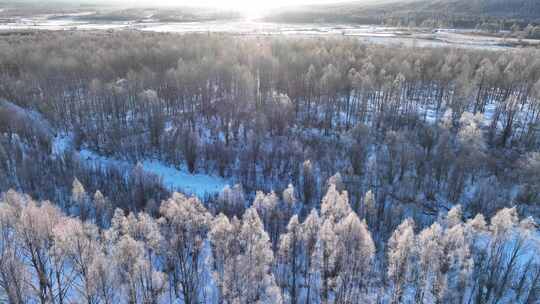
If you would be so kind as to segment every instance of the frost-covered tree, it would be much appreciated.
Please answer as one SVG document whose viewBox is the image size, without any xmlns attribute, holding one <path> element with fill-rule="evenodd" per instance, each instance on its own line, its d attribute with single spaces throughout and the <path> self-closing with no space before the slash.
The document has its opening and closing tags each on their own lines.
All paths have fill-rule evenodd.
<svg viewBox="0 0 540 304">
<path fill-rule="evenodd" d="M 314 199 L 316 194 L 316 179 L 313 165 L 310 160 L 306 160 L 302 166 L 302 189 L 304 204 L 310 206 Z"/>
<path fill-rule="evenodd" d="M 418 266 L 415 290 L 415 299 L 417 302 L 438 303 L 462 303 L 470 280 L 470 276 L 472 268 L 472 262 L 469 241 L 466 236 L 466 228 L 461 219 L 461 208 L 459 205 L 452 208 L 444 218 L 425 229 L 417 236 L 418 258 Z"/>
<path fill-rule="evenodd" d="M 214 270 L 214 280 L 219 290 L 220 301 L 224 303 L 281 303 L 282 299 L 280 290 L 272 273 L 271 269 L 274 259 L 269 236 L 264 230 L 264 226 L 257 213 L 256 209 L 253 207 L 246 210 L 240 223 L 235 217 L 230 222 L 225 215 L 220 215 L 213 221 L 209 236 L 212 246 Z"/>
<path fill-rule="evenodd" d="M 282 195 L 283 203 L 285 208 L 286 209 L 282 211 L 285 213 L 287 221 L 292 215 L 292 214 L 296 212 L 298 208 L 297 203 L 297 199 L 295 189 L 293 185 L 289 184 L 287 188 L 283 191 Z"/>
<path fill-rule="evenodd" d="M 101 227 L 106 227 L 111 216 L 112 216 L 112 212 L 111 208 L 110 203 L 98 189 L 94 195 L 93 200 L 93 204 L 95 224 Z"/>
<path fill-rule="evenodd" d="M 312 210 L 303 223 L 301 227 L 301 237 L 303 253 L 301 260 L 303 264 L 302 274 L 306 283 L 306 303 L 312 303 L 318 301 L 319 290 L 318 285 L 319 267 L 318 258 L 319 232 L 321 224 L 321 220 L 316 210 Z"/>
<path fill-rule="evenodd" d="M 519 219 L 516 208 L 502 209 L 493 216 L 488 225 L 481 214 L 463 222 L 465 216 L 459 204 L 415 236 L 413 220 L 407 218 L 392 234 L 386 247 L 387 263 L 378 260 L 374 243 L 365 223 L 352 211 L 336 222 L 333 214 L 323 221 L 313 209 L 302 224 L 294 214 L 281 237 L 275 260 L 269 238 L 254 206 L 246 211 L 241 221 L 220 214 L 213 220 L 199 200 L 176 194 L 162 204 L 160 220 L 144 213 L 126 215 L 121 209 L 116 210 L 109 228 L 104 230 L 89 222 L 67 216 L 47 202 L 36 202 L 28 197 L 11 191 L 0 197 L 0 299 L 13 303 L 35 302 L 40 303 L 162 303 L 186 300 L 186 286 L 192 288 L 191 302 L 216 300 L 221 303 L 341 303 L 386 301 L 396 303 L 535 303 L 539 297 L 540 274 L 536 225 L 532 218 Z M 212 280 L 205 280 L 210 269 L 213 273 Z M 209 290 L 215 290 L 214 297 L 206 297 Z"/>
<path fill-rule="evenodd" d="M 455 303 L 462 303 L 465 298 L 465 292 L 470 281 L 473 264 L 473 261 L 471 257 L 470 244 L 467 242 L 465 228 L 462 222 L 446 228 L 442 241 L 442 249 L 444 254 L 441 265 L 441 277 L 440 281 L 444 281 L 439 285 L 444 287 L 443 292 L 439 291 L 440 296 L 436 299 L 440 302 Z"/>
<path fill-rule="evenodd" d="M 216 208 L 218 212 L 216 213 L 223 213 L 228 216 L 241 216 L 245 209 L 245 200 L 243 188 L 240 184 L 235 184 L 232 188 L 227 185 L 223 190 L 219 193 Z"/>
<path fill-rule="evenodd" d="M 268 110 L 266 111 L 269 113 L 268 117 L 270 125 L 277 135 L 283 135 L 285 131 L 289 126 L 291 124 L 294 117 L 294 110 L 293 105 L 289 96 L 282 94 L 272 94 L 271 102 L 267 103 Z"/>
<path fill-rule="evenodd" d="M 443 246 L 441 245 L 443 234 L 443 228 L 437 223 L 434 224 L 420 232 L 417 238 L 418 246 L 418 273 L 417 284 L 415 287 L 415 301 L 418 303 L 431 302 L 435 302 L 445 290 L 446 286 L 442 285 L 440 280 L 441 264 L 443 254 Z"/>
<path fill-rule="evenodd" d="M 403 223 L 398 226 L 388 241 L 387 255 L 388 259 L 388 278 L 391 285 L 392 294 L 391 295 L 391 303 L 401 303 L 405 291 L 415 268 L 416 267 L 414 259 L 416 249 L 416 237 L 414 233 L 414 222 L 410 219 L 406 219 Z"/>
<path fill-rule="evenodd" d="M 232 224 L 224 214 L 220 214 L 212 221 L 211 229 L 208 234 L 212 249 L 213 265 L 213 276 L 214 282 L 218 290 L 218 300 L 231 304 L 236 293 L 235 288 L 238 281 L 230 278 L 231 273 L 235 273 L 238 266 L 238 260 L 237 258 L 240 253 L 239 231 L 240 227 L 239 221 L 235 218 Z"/>
<path fill-rule="evenodd" d="M 120 297 L 126 298 L 130 301 L 146 301 L 154 304 L 167 290 L 167 276 L 156 266 L 162 250 L 162 238 L 157 221 L 145 213 L 136 214 L 130 213 L 127 217 L 122 210 L 117 209 L 111 221 L 111 227 L 104 232 L 106 251 L 113 259 L 115 275 L 111 275 L 102 269 L 101 260 L 96 261 L 97 274 L 102 281 L 100 287 L 109 280 L 117 278 L 122 287 Z M 114 294 L 102 289 L 102 297 L 114 297 Z"/>
<path fill-rule="evenodd" d="M 54 238 L 54 245 L 53 250 L 62 253 L 68 261 L 69 265 L 76 273 L 75 285 L 78 295 L 88 303 L 97 303 L 98 299 L 97 290 L 93 287 L 94 279 L 91 274 L 95 256 L 99 254 L 102 250 L 98 239 L 99 233 L 97 227 L 92 224 L 87 223 L 83 224 L 80 220 L 72 219 L 66 219 L 55 226 L 53 230 Z"/>
<path fill-rule="evenodd" d="M 161 232 L 163 236 L 165 261 L 166 267 L 165 271 L 169 276 L 172 288 L 176 297 L 180 297 L 185 303 L 198 303 L 200 292 L 203 287 L 202 274 L 204 271 L 204 265 L 203 252 L 206 236 L 211 224 L 212 218 L 200 201 L 195 197 L 190 198 L 178 193 L 174 193 L 171 199 L 164 202 L 160 208 L 160 212 L 162 216 L 160 223 Z"/>
<path fill-rule="evenodd" d="M 84 221 L 89 218 L 91 210 L 89 209 L 91 208 L 90 204 L 90 200 L 83 185 L 82 185 L 78 179 L 74 179 L 72 187 L 72 198 L 71 196 L 72 203 L 82 221 Z"/>
<path fill-rule="evenodd" d="M 473 250 L 473 256 L 475 264 L 474 270 L 474 274 L 477 278 L 474 286 L 473 293 L 470 297 L 481 303 L 492 301 L 499 302 L 505 296 L 511 285 L 523 268 L 528 260 L 526 257 L 538 249 L 530 246 L 531 234 L 534 230 L 533 220 L 526 218 L 520 221 L 515 208 L 506 208 L 499 211 L 496 215 L 491 218 L 490 224 L 486 231 L 479 231 L 476 233 L 483 233 L 482 242 L 474 243 Z"/>
<path fill-rule="evenodd" d="M 480 165 L 485 156 L 486 144 L 480 127 L 483 120 L 483 116 L 480 112 L 473 116 L 470 112 L 465 112 L 460 119 L 460 128 L 457 137 L 460 149 L 460 157 L 458 160 L 465 162 L 461 165 L 466 168 L 460 168 L 460 170 L 466 170 L 471 172 L 473 179 L 477 170 L 480 169 Z"/>
<path fill-rule="evenodd" d="M 362 212 L 365 216 L 367 223 L 373 227 L 377 224 L 377 220 L 378 210 L 373 192 L 370 189 L 364 196 L 363 201 L 363 205 Z"/>
<path fill-rule="evenodd" d="M 118 289 L 119 283 L 121 282 L 119 274 L 112 263 L 113 259 L 113 253 L 111 252 L 107 254 L 103 252 L 96 251 L 89 269 L 89 282 L 91 285 L 91 290 L 95 295 L 100 303 L 109 304 L 118 303 L 122 295 Z"/>
<path fill-rule="evenodd" d="M 121 283 L 121 287 L 124 293 L 121 297 L 129 303 L 150 303 L 155 304 L 160 301 L 160 297 L 165 294 L 167 285 L 167 279 L 165 274 L 157 270 L 150 262 L 145 253 L 145 246 L 144 242 L 135 240 L 129 235 L 122 235 L 119 239 L 113 246 L 112 250 L 113 262 Z"/>
<path fill-rule="evenodd" d="M 239 282 L 238 296 L 233 298 L 233 302 L 238 301 L 242 303 L 282 303 L 281 294 L 271 271 L 271 266 L 274 259 L 272 250 L 270 240 L 258 215 L 256 209 L 251 208 L 247 210 L 242 219 L 242 225 L 240 231 L 240 240 L 241 254 L 237 257 L 239 261 L 237 273 L 228 273 L 229 278 L 235 277 Z"/>
<path fill-rule="evenodd" d="M 323 197 L 321 205 L 321 214 L 322 218 L 326 219 L 330 219 L 336 223 L 338 222 L 350 214 L 352 211 L 348 201 L 348 194 L 346 191 L 338 192 L 335 184 L 330 184 L 327 192 L 325 196 Z"/>
<path fill-rule="evenodd" d="M 21 247 L 19 246 L 16 231 L 18 218 L 27 198 L 11 190 L 1 196 L 0 201 L 0 293 L 5 300 L 9 303 L 21 304 L 29 302 L 31 292 L 27 284 L 31 274 L 29 273 L 22 257 Z"/>
<path fill-rule="evenodd" d="M 301 289 L 302 258 L 304 257 L 302 253 L 303 248 L 302 247 L 302 228 L 296 215 L 291 218 L 291 219 L 287 227 L 287 231 L 281 236 L 278 250 L 276 271 L 279 284 L 283 290 L 288 296 L 290 303 L 298 303 Z"/>
<path fill-rule="evenodd" d="M 54 239 L 54 235 L 53 231 L 54 227 L 62 221 L 62 215 L 59 209 L 51 205 L 51 202 L 44 202 L 39 206 L 31 200 L 26 207 L 21 210 L 20 218 L 17 224 L 17 237 L 23 258 L 30 263 L 30 275 L 36 280 L 31 280 L 30 286 L 38 300 L 42 303 L 46 303 L 57 301 L 62 303 L 67 300 L 67 291 L 71 288 L 72 280 L 66 280 L 66 276 L 70 278 L 71 275 L 65 264 L 64 254 L 60 251 L 53 251 Z"/>
<path fill-rule="evenodd" d="M 277 196 L 273 191 L 267 194 L 257 190 L 255 198 L 253 202 L 253 206 L 257 211 L 261 218 L 264 224 L 265 231 L 269 234 L 272 244 L 272 248 L 277 248 L 280 232 L 282 229 L 283 224 L 280 217 L 279 200 Z"/>
<path fill-rule="evenodd" d="M 343 179 L 340 173 L 339 172 L 331 176 L 327 181 L 327 186 L 329 187 L 332 185 L 334 185 L 337 191 L 340 192 L 344 191 L 345 189 L 344 182 L 343 184 Z"/>
<path fill-rule="evenodd" d="M 336 248 L 339 266 L 339 272 L 337 280 L 337 288 L 335 298 L 335 303 L 349 303 L 361 298 L 365 290 L 367 279 L 371 274 L 375 252 L 375 246 L 370 233 L 365 222 L 360 220 L 353 211 L 348 216 L 342 219 L 335 227 L 338 243 Z"/>
<path fill-rule="evenodd" d="M 337 281 L 337 276 L 339 272 L 339 268 L 338 257 L 336 249 L 338 245 L 338 238 L 335 232 L 335 224 L 332 218 L 328 218 L 323 223 L 319 231 L 319 235 L 318 239 L 316 257 L 320 274 L 321 285 L 320 286 L 321 301 L 324 303 L 328 303 L 333 296 L 336 289 Z"/>
<path fill-rule="evenodd" d="M 519 194 L 519 198 L 518 199 L 524 202 L 531 202 L 535 201 L 539 198 L 539 194 L 536 190 L 540 185 L 540 175 L 538 174 L 540 171 L 540 152 L 531 152 L 523 156 L 519 163 L 522 169 L 521 178 L 524 184 Z"/>
</svg>

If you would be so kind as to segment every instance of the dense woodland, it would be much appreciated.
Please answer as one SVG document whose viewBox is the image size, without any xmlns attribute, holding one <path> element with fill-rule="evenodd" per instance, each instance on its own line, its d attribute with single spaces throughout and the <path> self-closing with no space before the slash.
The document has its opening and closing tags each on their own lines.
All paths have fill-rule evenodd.
<svg viewBox="0 0 540 304">
<path fill-rule="evenodd" d="M 382 24 L 391 26 L 445 28 L 463 28 L 467 29 L 478 28 L 493 31 L 510 30 L 513 24 L 517 24 L 523 28 L 529 24 L 540 25 L 540 2 L 533 0 L 377 0 L 351 1 L 279 9 L 266 16 L 266 20 L 278 22 L 297 22 L 312 23 L 320 22 L 339 23 Z"/>
<path fill-rule="evenodd" d="M 538 303 L 540 299 L 540 264 L 537 222 L 540 215 L 540 53 L 532 48 L 501 51 L 443 48 L 393 47 L 365 44 L 347 38 L 275 38 L 204 34 L 181 35 L 133 32 L 64 32 L 26 32 L 0 36 L 0 183 L 0 192 L 5 192 L 0 205 L 0 293 L 8 303 L 156 303 L 180 301 L 186 303 Z M 222 176 L 232 184 L 218 194 L 193 199 L 164 186 L 159 177 L 146 172 L 136 163 L 151 158 L 190 172 Z M 131 161 L 132 168 L 86 165 L 75 152 L 84 148 L 107 157 Z M 73 146 L 59 154 L 55 149 L 60 135 L 72 138 Z"/>
<path fill-rule="evenodd" d="M 343 303 L 537 303 L 540 299 L 540 271 L 537 230 L 533 218 L 519 219 L 515 208 L 499 210 L 488 222 L 481 214 L 464 222 L 461 208 L 457 206 L 427 228 L 421 230 L 410 217 L 402 222 L 385 242 L 379 242 L 367 227 L 377 218 L 376 203 L 370 191 L 365 196 L 366 208 L 359 214 L 353 211 L 349 204 L 346 191 L 339 192 L 337 184 L 330 184 L 321 204 L 320 212 L 315 209 L 302 221 L 297 213 L 299 208 L 294 189 L 289 187 L 280 199 L 274 194 L 258 193 L 252 205 L 241 217 L 211 214 L 199 200 L 176 193 L 162 203 L 157 216 L 143 212 L 126 214 L 118 208 L 105 229 L 97 228 L 103 224 L 103 211 L 107 201 L 99 191 L 93 198 L 88 195 L 78 180 L 73 184 L 72 202 L 82 208 L 80 218 L 69 217 L 49 202 L 37 202 L 28 197 L 12 191 L 6 192 L 0 201 L 0 294 L 6 303 L 174 303 Z M 223 199 L 218 206 L 225 207 L 237 202 Z"/>
</svg>

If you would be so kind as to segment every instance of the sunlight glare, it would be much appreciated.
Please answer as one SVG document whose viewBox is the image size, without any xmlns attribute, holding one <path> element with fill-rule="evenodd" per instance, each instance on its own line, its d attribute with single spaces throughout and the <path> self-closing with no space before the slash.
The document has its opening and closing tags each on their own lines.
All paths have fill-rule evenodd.
<svg viewBox="0 0 540 304">
<path fill-rule="evenodd" d="M 318 4 L 338 2 L 341 0 L 117 0 L 120 1 L 127 1 L 131 3 L 141 4 L 156 3 L 166 6 L 172 6 L 183 5 L 197 7 L 208 7 L 221 9 L 234 10 L 240 12 L 245 19 L 250 20 L 254 20 L 265 16 L 270 10 L 279 8 L 299 5 Z"/>
<path fill-rule="evenodd" d="M 261 1 L 245 0 L 234 0 L 232 1 L 226 1 L 227 5 L 227 8 L 233 9 L 238 11 L 248 20 L 254 20 L 259 18 L 263 16 L 267 10 L 271 8 L 271 6 Z"/>
</svg>

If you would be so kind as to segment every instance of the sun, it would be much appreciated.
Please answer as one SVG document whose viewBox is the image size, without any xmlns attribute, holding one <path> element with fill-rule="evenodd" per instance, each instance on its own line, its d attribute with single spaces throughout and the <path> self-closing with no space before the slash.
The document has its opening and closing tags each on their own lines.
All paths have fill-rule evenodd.
<svg viewBox="0 0 540 304">
<path fill-rule="evenodd" d="M 246 20 L 255 20 L 259 19 L 263 17 L 264 12 L 262 9 L 258 8 L 250 8 L 241 11 L 242 14 Z"/>
<path fill-rule="evenodd" d="M 250 20 L 260 19 L 268 8 L 268 6 L 263 4 L 259 1 L 241 0 L 236 0 L 234 1 L 227 1 L 228 5 L 233 9 L 239 11 L 245 19 Z"/>
<path fill-rule="evenodd" d="M 271 1 L 263 0 L 161 0 L 161 3 L 169 5 L 175 5 L 182 3 L 185 5 L 196 7 L 207 7 L 237 11 L 247 20 L 255 20 L 265 16 L 271 8 L 272 9 L 300 2 L 303 0 L 269 0 Z M 141 1 L 152 1 L 150 0 L 138 0 Z"/>
</svg>

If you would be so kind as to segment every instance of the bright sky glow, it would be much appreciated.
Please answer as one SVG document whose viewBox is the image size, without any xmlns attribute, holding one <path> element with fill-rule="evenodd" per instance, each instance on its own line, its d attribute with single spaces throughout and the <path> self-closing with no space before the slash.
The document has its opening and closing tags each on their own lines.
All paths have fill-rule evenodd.
<svg viewBox="0 0 540 304">
<path fill-rule="evenodd" d="M 221 9 L 230 9 L 239 11 L 249 18 L 254 18 L 262 16 L 266 10 L 290 6 L 312 4 L 322 4 L 342 2 L 345 0 L 265 0 L 264 1 L 258 0 L 158 0 L 154 1 L 146 0 L 124 0 L 129 4 L 141 5 L 148 4 L 158 4 L 168 6 L 188 6 L 211 7 Z"/>
</svg>

